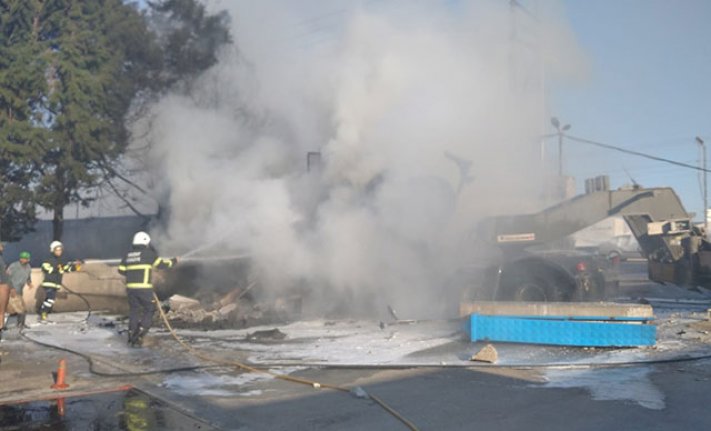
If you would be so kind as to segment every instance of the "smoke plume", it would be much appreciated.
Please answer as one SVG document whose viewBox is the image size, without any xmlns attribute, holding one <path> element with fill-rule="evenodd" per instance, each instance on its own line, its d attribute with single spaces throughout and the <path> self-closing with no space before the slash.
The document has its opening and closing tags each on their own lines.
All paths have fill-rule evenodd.
<svg viewBox="0 0 711 431">
<path fill-rule="evenodd" d="M 203 246 L 205 253 L 249 253 L 266 292 L 279 293 L 295 288 L 308 288 L 315 303 L 320 298 L 330 305 L 347 304 L 350 313 L 381 312 L 387 303 L 414 317 L 438 313 L 449 276 L 461 266 L 471 264 L 477 247 L 476 223 L 481 217 L 498 213 L 531 211 L 540 207 L 545 176 L 539 143 L 547 115 L 540 72 L 551 64 L 550 51 L 574 59 L 566 28 L 559 21 L 533 20 L 503 2 L 379 1 L 241 1 L 210 3 L 210 7 L 230 11 L 235 44 L 221 53 L 220 62 L 201 77 L 188 94 L 168 95 L 154 105 L 149 120 L 138 125 L 151 148 L 144 161 L 152 170 L 156 194 L 170 210 L 169 223 L 159 240 L 164 248 L 180 253 Z M 307 152 L 321 153 L 312 162 L 307 170 Z M 558 73 L 574 74 L 568 62 Z M 563 47 L 550 46 L 555 39 L 566 41 Z"/>
</svg>

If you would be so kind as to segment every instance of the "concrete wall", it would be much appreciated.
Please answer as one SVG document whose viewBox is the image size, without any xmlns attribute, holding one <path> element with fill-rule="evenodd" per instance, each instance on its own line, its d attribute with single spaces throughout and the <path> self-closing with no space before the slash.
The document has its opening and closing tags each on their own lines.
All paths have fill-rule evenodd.
<svg viewBox="0 0 711 431">
<path fill-rule="evenodd" d="M 126 290 L 123 277 L 118 274 L 116 267 L 100 263 L 90 263 L 83 266 L 80 272 L 64 274 L 63 284 L 73 291 L 82 295 L 89 303 L 93 312 L 102 310 L 114 313 L 125 313 L 128 309 L 126 297 Z M 32 269 L 32 280 L 35 289 L 24 288 L 23 294 L 26 310 L 30 313 L 35 312 L 44 297 L 44 290 L 39 287 L 44 277 L 40 269 Z M 76 295 L 71 294 L 66 290 L 62 289 L 59 293 L 54 308 L 56 312 L 88 310 L 86 304 Z"/>
<path fill-rule="evenodd" d="M 143 218 L 135 216 L 125 216 L 123 217 L 112 217 L 66 220 L 64 226 L 64 234 L 62 240 L 65 246 L 65 256 L 69 261 L 77 258 L 86 259 L 104 259 L 119 258 L 125 254 L 130 248 L 132 237 L 135 232 L 148 229 L 150 222 Z M 8 263 L 17 260 L 20 251 L 29 251 L 32 255 L 32 266 L 39 266 L 50 254 L 48 247 L 52 240 L 52 221 L 44 220 L 38 222 L 35 226 L 35 231 L 27 234 L 18 242 L 8 242 L 5 247 L 4 258 Z"/>
</svg>

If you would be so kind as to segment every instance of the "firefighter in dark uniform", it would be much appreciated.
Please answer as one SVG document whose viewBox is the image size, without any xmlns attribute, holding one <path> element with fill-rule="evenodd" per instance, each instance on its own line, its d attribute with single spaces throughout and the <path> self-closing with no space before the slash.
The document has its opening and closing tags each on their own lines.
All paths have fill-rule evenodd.
<svg viewBox="0 0 711 431">
<path fill-rule="evenodd" d="M 126 276 L 126 284 L 129 307 L 129 345 L 133 347 L 140 347 L 145 336 L 149 331 L 156 308 L 153 297 L 152 273 L 154 269 L 171 268 L 177 263 L 177 258 L 167 259 L 159 257 L 156 251 L 150 245 L 150 236 L 145 232 L 139 232 L 134 235 L 132 249 L 122 260 L 118 269 L 119 273 Z"/>
<path fill-rule="evenodd" d="M 44 276 L 41 286 L 44 290 L 45 298 L 40 308 L 40 322 L 46 322 L 48 314 L 51 312 L 56 299 L 57 293 L 62 287 L 63 274 L 66 273 L 80 270 L 80 265 L 81 261 L 77 261 L 65 264 L 62 258 L 63 250 L 63 244 L 58 241 L 53 241 L 50 246 L 51 257 L 40 266 Z"/>
</svg>

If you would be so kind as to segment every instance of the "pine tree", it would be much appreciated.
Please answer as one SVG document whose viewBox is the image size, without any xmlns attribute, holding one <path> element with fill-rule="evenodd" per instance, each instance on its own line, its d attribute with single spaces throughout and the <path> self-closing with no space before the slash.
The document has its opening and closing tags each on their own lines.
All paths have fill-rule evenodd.
<svg viewBox="0 0 711 431">
<path fill-rule="evenodd" d="M 40 174 L 37 198 L 39 204 L 53 212 L 54 239 L 61 239 L 63 228 L 63 209 L 71 203 L 89 204 L 89 200 L 82 191 L 95 187 L 103 177 L 102 163 L 116 159 L 127 146 L 127 134 L 124 119 L 133 97 L 139 89 L 134 81 L 134 71 L 131 66 L 127 36 L 135 37 L 133 31 L 144 36 L 145 40 L 136 42 L 150 46 L 154 44 L 152 34 L 145 30 L 145 19 L 137 10 L 124 4 L 119 0 L 100 0 L 89 2 L 77 0 L 52 1 L 58 8 L 45 17 L 50 35 L 51 48 L 47 55 L 46 79 L 48 83 L 45 123 L 50 131 L 43 145 L 43 152 L 38 168 Z"/>
<path fill-rule="evenodd" d="M 216 53 L 220 46 L 230 42 L 225 14 L 207 15 L 203 6 L 193 0 L 174 0 L 151 3 L 152 15 L 120 0 L 0 0 L 0 174 L 2 199 L 0 213 L 4 234 L 18 235 L 33 223 L 35 204 L 53 212 L 54 240 L 63 237 L 63 209 L 71 203 L 90 204 L 87 191 L 116 176 L 115 164 L 128 145 L 127 116 L 139 106 L 173 85 L 186 83 L 216 62 Z"/>
<path fill-rule="evenodd" d="M 35 202 L 31 184 L 38 178 L 33 168 L 39 152 L 39 144 L 45 140 L 46 128 L 42 127 L 42 114 L 47 83 L 44 74 L 46 66 L 43 54 L 46 50 L 40 30 L 38 11 L 42 1 L 0 1 L 0 239 L 14 239 L 31 228 L 35 215 Z"/>
</svg>

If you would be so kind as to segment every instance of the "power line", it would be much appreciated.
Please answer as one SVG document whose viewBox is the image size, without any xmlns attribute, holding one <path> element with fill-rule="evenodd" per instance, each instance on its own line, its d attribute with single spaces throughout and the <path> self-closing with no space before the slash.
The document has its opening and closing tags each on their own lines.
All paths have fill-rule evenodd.
<svg viewBox="0 0 711 431">
<path fill-rule="evenodd" d="M 606 169 L 607 172 L 614 173 L 624 173 L 625 170 L 636 173 L 661 172 L 670 172 L 685 168 L 677 166 L 664 164 L 654 163 L 654 161 L 645 161 L 640 164 L 621 163 L 615 168 Z M 584 172 L 591 171 L 599 171 L 599 167 L 589 166 L 575 170 Z M 683 160 L 680 162 L 691 164 L 698 161 L 696 160 Z"/>
<path fill-rule="evenodd" d="M 644 168 L 638 169 L 632 168 L 626 170 L 635 177 L 643 178 L 647 178 L 660 175 L 670 174 L 684 168 L 676 166 L 662 166 L 664 167 L 650 168 Z M 576 170 L 576 173 L 582 177 L 595 176 L 600 174 L 600 169 L 591 168 L 586 170 Z M 606 169 L 604 172 L 609 175 L 622 175 L 626 173 L 624 167 L 619 169 Z"/>
<path fill-rule="evenodd" d="M 599 147 L 612 150 L 653 160 L 671 164 L 678 166 L 703 172 L 709 172 L 709 170 L 701 167 L 673 160 L 655 156 L 632 150 L 586 139 L 564 134 L 566 138 L 576 142 L 582 143 Z"/>
</svg>

